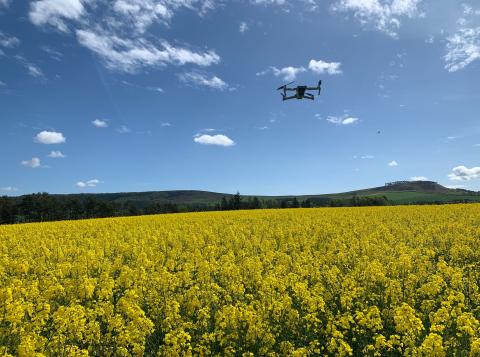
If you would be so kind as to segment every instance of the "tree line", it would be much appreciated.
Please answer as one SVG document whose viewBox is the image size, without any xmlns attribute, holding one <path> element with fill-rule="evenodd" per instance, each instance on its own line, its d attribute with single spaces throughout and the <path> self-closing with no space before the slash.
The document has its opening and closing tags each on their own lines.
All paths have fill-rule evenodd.
<svg viewBox="0 0 480 357">
<path fill-rule="evenodd" d="M 271 208 L 297 208 L 355 206 L 374 206 L 390 204 L 386 197 L 354 197 L 347 199 L 310 198 L 300 200 L 296 197 L 279 199 L 262 199 L 250 196 L 242 197 L 238 191 L 235 195 L 222 197 L 221 201 L 215 204 L 179 204 L 172 202 L 160 202 L 133 201 L 129 200 L 121 202 L 101 199 L 93 195 L 78 198 L 67 195 L 51 195 L 47 193 L 41 193 L 31 194 L 19 197 L 10 197 L 6 196 L 0 197 L 0 224 L 6 224 L 64 220 L 143 215 L 184 212 L 213 211 L 240 210 Z"/>
<path fill-rule="evenodd" d="M 131 216 L 145 214 L 173 213 L 180 212 L 180 208 L 174 203 L 152 203 L 147 205 L 132 201 L 116 202 L 100 199 L 94 196 L 89 196 L 82 198 L 63 196 L 51 195 L 47 193 L 35 193 L 16 198 L 4 196 L 0 198 L 0 224 L 5 224 L 35 222 L 63 220 L 72 220 L 94 218 L 99 218 L 121 216 Z M 196 207 L 192 206 L 189 210 L 196 210 Z"/>
</svg>

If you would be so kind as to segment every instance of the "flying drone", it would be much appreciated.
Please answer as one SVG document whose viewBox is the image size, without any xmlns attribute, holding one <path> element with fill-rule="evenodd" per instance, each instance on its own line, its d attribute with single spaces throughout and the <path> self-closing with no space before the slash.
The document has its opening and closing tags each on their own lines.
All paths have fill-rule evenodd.
<svg viewBox="0 0 480 357">
<path fill-rule="evenodd" d="M 312 90 L 318 90 L 318 95 L 316 96 L 320 95 L 321 89 L 321 85 L 322 81 L 320 80 L 317 87 L 299 86 L 292 88 L 287 87 L 294 82 L 289 83 L 278 88 L 276 89 L 279 90 L 283 90 L 283 93 L 281 93 L 283 100 L 283 101 L 291 99 L 305 99 L 303 98 L 314 100 L 315 95 L 307 92 L 307 91 Z M 289 96 L 287 96 L 287 91 L 293 91 L 297 92 L 293 95 Z"/>
</svg>

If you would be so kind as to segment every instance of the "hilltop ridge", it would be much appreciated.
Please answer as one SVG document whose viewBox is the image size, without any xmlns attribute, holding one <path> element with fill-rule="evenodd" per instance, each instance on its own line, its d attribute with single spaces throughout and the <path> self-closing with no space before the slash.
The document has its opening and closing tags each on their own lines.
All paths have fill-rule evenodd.
<svg viewBox="0 0 480 357">
<path fill-rule="evenodd" d="M 242 195 L 245 199 L 256 197 L 263 200 L 292 200 L 295 196 L 299 199 L 311 199 L 318 202 L 322 202 L 332 199 L 342 199 L 357 196 L 385 196 L 394 204 L 438 202 L 453 202 L 464 200 L 480 201 L 480 193 L 463 189 L 454 189 L 445 187 L 434 181 L 397 181 L 386 183 L 382 186 L 338 193 L 325 194 L 291 195 L 268 196 L 264 195 Z M 197 190 L 168 190 L 163 191 L 124 192 L 110 193 L 86 193 L 64 194 L 54 194 L 50 196 L 65 198 L 72 198 L 82 200 L 92 197 L 109 202 L 121 203 L 126 202 L 133 202 L 141 208 L 153 203 L 165 203 L 193 205 L 209 205 L 219 203 L 223 197 L 230 198 L 235 194 Z M 20 200 L 26 195 L 13 197 L 11 198 L 16 201 Z"/>
</svg>

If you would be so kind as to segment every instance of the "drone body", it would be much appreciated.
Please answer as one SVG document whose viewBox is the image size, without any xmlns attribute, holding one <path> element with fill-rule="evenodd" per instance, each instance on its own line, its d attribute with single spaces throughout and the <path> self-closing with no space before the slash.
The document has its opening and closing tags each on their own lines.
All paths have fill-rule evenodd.
<svg viewBox="0 0 480 357">
<path fill-rule="evenodd" d="M 318 90 L 318 95 L 320 95 L 321 87 L 321 80 L 320 80 L 317 87 L 299 86 L 293 88 L 289 88 L 288 85 L 292 84 L 293 82 L 290 83 L 277 88 L 277 90 L 283 90 L 283 93 L 281 93 L 283 101 L 291 99 L 309 99 L 314 100 L 314 94 L 309 93 L 306 91 L 313 90 Z M 287 96 L 287 91 L 294 91 L 295 95 Z"/>
</svg>

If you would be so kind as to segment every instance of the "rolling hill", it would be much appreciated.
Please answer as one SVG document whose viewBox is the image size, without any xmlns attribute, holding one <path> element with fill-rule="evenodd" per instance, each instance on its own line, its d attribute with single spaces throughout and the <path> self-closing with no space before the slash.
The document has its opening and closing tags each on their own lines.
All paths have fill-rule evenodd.
<svg viewBox="0 0 480 357">
<path fill-rule="evenodd" d="M 243 195 L 239 198 L 235 195 L 215 192 L 186 190 L 143 192 L 64 194 L 52 194 L 42 193 L 13 197 L 0 197 L 0 224 L 63 220 L 121 216 L 132 216 L 150 214 L 217 210 L 255 209 L 262 208 L 280 208 L 342 206 L 365 206 L 423 204 L 459 203 L 480 202 L 480 193 L 461 189 L 451 189 L 430 181 L 402 181 L 389 183 L 383 186 L 341 193 L 314 195 L 290 196 L 253 196 Z"/>
<path fill-rule="evenodd" d="M 388 183 L 383 186 L 341 193 L 293 196 L 289 195 L 283 196 L 256 196 L 262 200 L 292 201 L 296 196 L 299 201 L 309 199 L 320 206 L 331 200 L 342 200 L 349 199 L 355 196 L 362 197 L 380 197 L 384 196 L 393 204 L 440 203 L 458 202 L 462 201 L 473 202 L 480 202 L 480 192 L 471 191 L 462 189 L 451 189 L 431 181 L 401 181 Z M 130 192 L 120 193 L 106 193 L 51 195 L 62 197 L 74 198 L 82 200 L 92 197 L 109 202 L 120 204 L 129 202 L 140 208 L 153 204 L 163 204 L 170 203 L 181 205 L 211 206 L 219 203 L 223 197 L 230 198 L 233 194 L 191 190 L 174 190 L 169 191 Z M 243 195 L 241 196 L 247 199 L 255 196 Z M 21 199 L 22 195 L 16 198 Z"/>
</svg>

